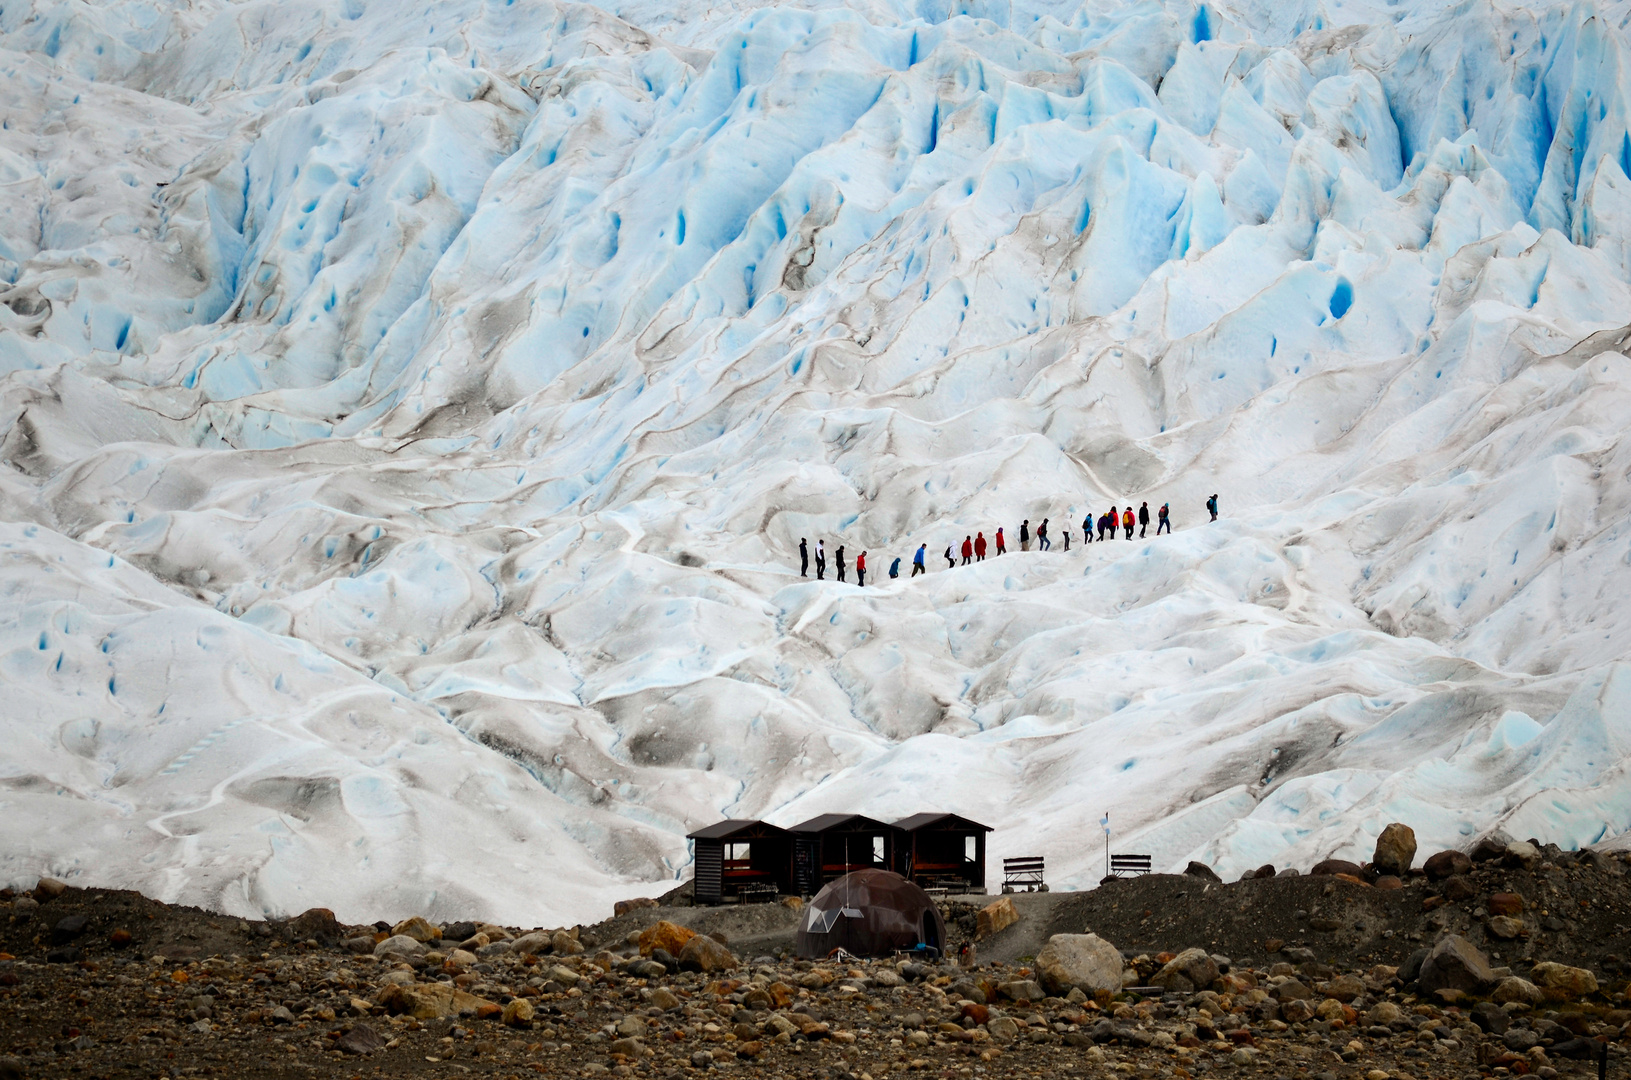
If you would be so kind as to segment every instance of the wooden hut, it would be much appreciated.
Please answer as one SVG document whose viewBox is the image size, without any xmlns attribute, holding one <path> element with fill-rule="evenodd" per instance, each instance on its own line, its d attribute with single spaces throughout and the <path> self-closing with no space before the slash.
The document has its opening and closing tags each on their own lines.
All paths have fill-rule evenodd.
<svg viewBox="0 0 1631 1080">
<path fill-rule="evenodd" d="M 694 842 L 694 897 L 697 904 L 719 904 L 728 899 L 773 899 L 777 894 L 792 891 L 792 838 L 787 830 L 756 820 L 729 819 L 689 834 L 687 838 Z"/>
<path fill-rule="evenodd" d="M 909 880 L 923 887 L 940 887 L 980 892 L 986 890 L 986 834 L 992 831 L 990 827 L 952 813 L 921 813 L 894 822 L 892 827 L 899 835 L 897 871 Z"/>
<path fill-rule="evenodd" d="M 897 856 L 897 833 L 893 826 L 859 814 L 824 814 L 793 826 L 788 831 L 793 836 L 793 878 L 796 889 L 803 895 L 812 895 L 826 883 L 853 871 L 869 869 L 893 870 Z"/>
</svg>

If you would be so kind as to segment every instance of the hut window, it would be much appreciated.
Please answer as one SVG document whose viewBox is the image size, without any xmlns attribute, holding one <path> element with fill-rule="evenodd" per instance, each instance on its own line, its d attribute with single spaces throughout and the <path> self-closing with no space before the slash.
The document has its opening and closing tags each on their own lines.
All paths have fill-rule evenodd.
<svg viewBox="0 0 1631 1080">
<path fill-rule="evenodd" d="M 881 865 L 885 860 L 885 838 L 882 836 L 874 836 L 872 845 L 873 857 L 873 863 Z"/>
<path fill-rule="evenodd" d="M 965 837 L 964 848 L 964 860 L 968 862 L 972 862 L 976 861 L 977 855 L 977 844 L 976 837 L 970 835 Z"/>
<path fill-rule="evenodd" d="M 728 843 L 726 847 L 726 859 L 732 861 L 748 861 L 751 857 L 751 845 L 747 843 Z"/>
</svg>

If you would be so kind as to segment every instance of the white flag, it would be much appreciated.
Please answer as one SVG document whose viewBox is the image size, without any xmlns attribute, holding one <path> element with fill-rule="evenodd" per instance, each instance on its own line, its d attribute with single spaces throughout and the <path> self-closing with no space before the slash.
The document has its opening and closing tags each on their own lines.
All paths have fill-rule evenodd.
<svg viewBox="0 0 1631 1080">
<path fill-rule="evenodd" d="M 1109 814 L 1107 811 L 1101 819 L 1101 825 L 1103 828 L 1106 835 L 1110 836 L 1110 831 Z"/>
</svg>

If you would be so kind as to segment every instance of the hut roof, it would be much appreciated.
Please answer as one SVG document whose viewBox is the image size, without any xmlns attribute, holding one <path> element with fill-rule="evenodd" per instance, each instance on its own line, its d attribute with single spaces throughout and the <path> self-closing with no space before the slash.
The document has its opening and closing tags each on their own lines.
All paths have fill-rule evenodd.
<svg viewBox="0 0 1631 1080">
<path fill-rule="evenodd" d="M 894 822 L 892 827 L 903 831 L 910 832 L 936 825 L 950 825 L 974 830 L 993 831 L 991 827 L 952 813 L 937 813 L 932 812 L 917 814 Z"/>
<path fill-rule="evenodd" d="M 817 816 L 790 827 L 787 831 L 795 833 L 816 833 L 825 832 L 845 824 L 856 823 L 865 828 L 869 827 L 884 832 L 890 831 L 893 827 L 881 821 L 857 814 L 844 814 L 830 813 Z"/>
<path fill-rule="evenodd" d="M 725 839 L 750 830 L 762 830 L 759 835 L 771 835 L 783 833 L 787 831 L 776 826 L 754 819 L 728 819 L 687 834 L 687 839 Z"/>
</svg>

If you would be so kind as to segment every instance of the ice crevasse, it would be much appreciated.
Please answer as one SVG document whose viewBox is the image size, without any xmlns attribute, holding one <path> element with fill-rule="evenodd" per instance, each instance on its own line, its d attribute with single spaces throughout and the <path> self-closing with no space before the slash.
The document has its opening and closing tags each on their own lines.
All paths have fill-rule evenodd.
<svg viewBox="0 0 1631 1080">
<path fill-rule="evenodd" d="M 0 691 L 0 878 L 22 884 L 43 873 L 258 917 L 326 905 L 348 920 L 420 914 L 534 924 L 597 918 L 613 898 L 661 890 L 690 873 L 686 832 L 726 815 L 791 823 L 833 809 L 888 819 L 940 808 L 992 823 L 992 856 L 1045 853 L 1054 887 L 1091 887 L 1103 867 L 1097 820 L 1112 810 L 1119 848 L 1222 872 L 1364 854 L 1385 823 L 1409 821 L 1425 847 L 1462 846 L 1494 829 L 1578 848 L 1631 835 L 1631 450 L 1622 437 L 1631 407 L 1631 4 L 948 0 L 687 4 L 327 0 L 17 0 L 0 13 Z M 1055 547 L 891 582 L 883 570 L 913 551 L 1048 518 Z M 1173 507 L 1174 534 L 1080 545 L 1083 517 L 1142 502 Z M 798 577 L 799 538 L 869 555 L 868 586 Z"/>
</svg>

